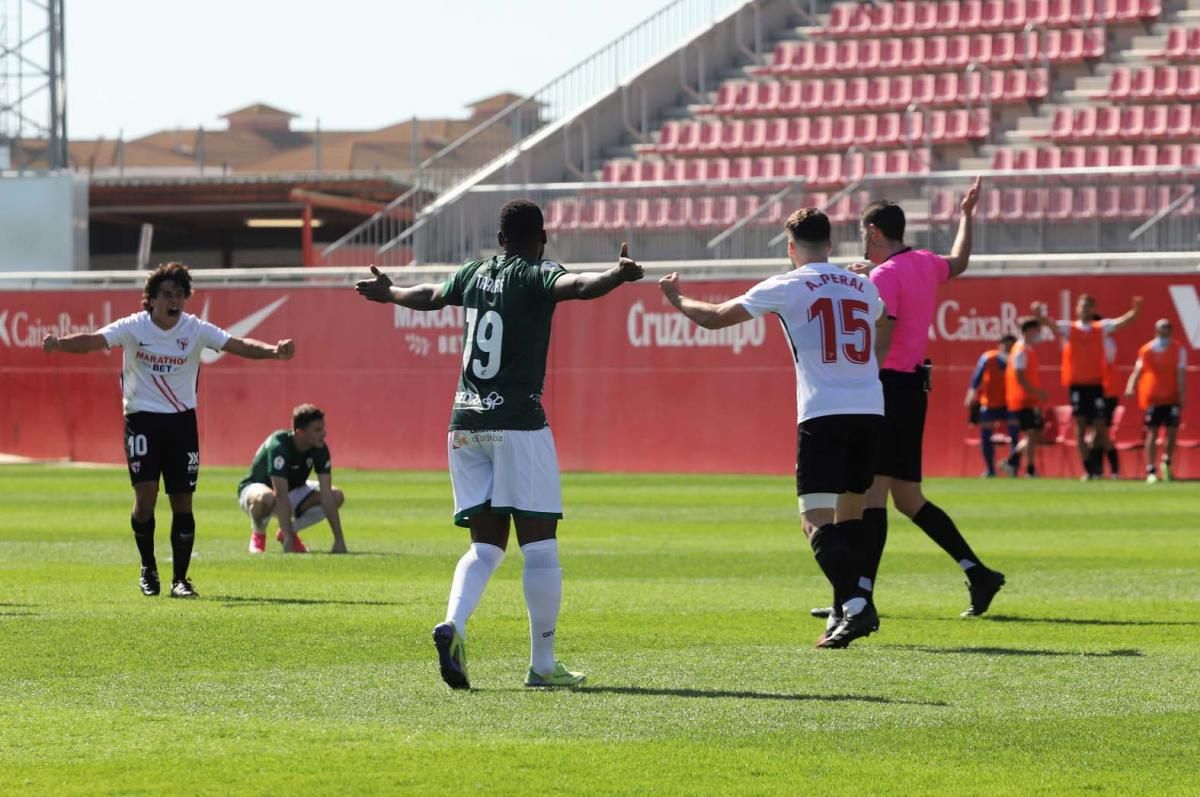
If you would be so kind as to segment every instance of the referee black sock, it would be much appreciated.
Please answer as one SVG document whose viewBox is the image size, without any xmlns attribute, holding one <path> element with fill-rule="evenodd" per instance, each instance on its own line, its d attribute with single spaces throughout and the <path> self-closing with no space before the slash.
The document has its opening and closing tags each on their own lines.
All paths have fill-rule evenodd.
<svg viewBox="0 0 1200 797">
<path fill-rule="evenodd" d="M 983 564 L 975 554 L 961 534 L 950 517 L 942 510 L 931 502 L 927 501 L 921 509 L 911 519 L 936 543 L 944 550 L 960 565 L 970 578 L 975 567 L 983 568 Z"/>
<path fill-rule="evenodd" d="M 1108 461 L 1112 475 L 1115 476 L 1119 475 L 1119 454 L 1117 449 L 1114 445 L 1106 451 Z"/>
<path fill-rule="evenodd" d="M 154 546 L 155 519 L 152 515 L 148 521 L 140 521 L 131 515 L 131 525 L 141 560 L 141 566 L 153 569 L 157 569 Z"/>
<path fill-rule="evenodd" d="M 195 535 L 195 522 L 193 513 L 175 513 L 172 518 L 171 539 L 173 558 L 173 581 L 179 581 L 185 579 L 188 571 Z"/>
<path fill-rule="evenodd" d="M 851 577 L 849 573 L 849 549 L 844 536 L 835 524 L 827 524 L 818 528 L 809 539 L 816 561 L 834 590 L 835 611 L 839 613 L 842 605 L 849 597 L 848 588 Z"/>
<path fill-rule="evenodd" d="M 880 563 L 886 543 L 888 521 L 886 508 L 868 508 L 864 510 L 860 531 L 860 539 L 862 540 L 861 553 L 863 568 L 863 576 L 871 580 L 873 589 L 875 584 Z"/>
</svg>

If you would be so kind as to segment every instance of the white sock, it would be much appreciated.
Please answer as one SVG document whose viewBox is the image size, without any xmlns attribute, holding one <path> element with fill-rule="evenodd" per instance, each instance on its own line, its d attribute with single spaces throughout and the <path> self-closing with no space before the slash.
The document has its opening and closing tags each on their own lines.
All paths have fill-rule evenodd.
<svg viewBox="0 0 1200 797">
<path fill-rule="evenodd" d="M 446 621 L 455 623 L 456 630 L 465 637 L 467 621 L 480 602 L 489 579 L 502 562 L 504 555 L 504 549 L 485 543 L 473 543 L 457 564 L 452 583 L 446 616 Z"/>
<path fill-rule="evenodd" d="M 530 665 L 535 672 L 546 674 L 553 672 L 556 662 L 554 649 L 556 626 L 562 595 L 562 572 L 559 566 L 557 539 L 549 539 L 520 546 L 524 557 L 523 584 L 530 625 L 531 649 Z"/>
<path fill-rule="evenodd" d="M 312 506 L 302 514 L 294 519 L 293 526 L 294 531 L 298 532 L 315 524 L 325 519 L 325 516 L 321 505 Z"/>
</svg>

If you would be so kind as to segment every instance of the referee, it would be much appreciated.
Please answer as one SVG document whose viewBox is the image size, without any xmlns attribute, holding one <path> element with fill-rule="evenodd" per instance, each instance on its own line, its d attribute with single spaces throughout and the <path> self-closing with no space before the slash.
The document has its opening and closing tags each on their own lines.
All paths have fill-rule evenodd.
<svg viewBox="0 0 1200 797">
<path fill-rule="evenodd" d="M 892 326 L 891 344 L 880 372 L 885 404 L 885 419 L 877 450 L 874 482 L 867 495 L 862 548 L 866 573 L 873 588 L 887 536 L 887 497 L 891 495 L 897 509 L 913 521 L 963 569 L 968 579 L 970 605 L 962 616 L 982 616 L 1005 581 L 1003 574 L 985 567 L 948 515 L 922 494 L 922 444 L 930 377 L 925 358 L 929 330 L 935 313 L 938 285 L 967 271 L 972 245 L 972 223 L 981 183 L 977 178 L 962 200 L 958 231 L 949 256 L 943 257 L 926 250 L 914 250 L 903 243 L 906 220 L 902 208 L 889 201 L 876 201 L 865 209 L 860 220 L 866 258 L 871 262 L 870 279 L 884 300 Z"/>
<path fill-rule="evenodd" d="M 196 416 L 196 389 L 201 352 L 207 347 L 250 359 L 290 359 L 295 351 L 291 340 L 284 340 L 273 346 L 251 339 L 239 338 L 183 310 L 192 292 L 190 272 L 181 262 L 162 264 L 147 277 L 142 294 L 143 311 L 112 322 L 96 332 L 44 338 L 43 351 L 83 354 L 119 346 L 123 348 L 122 380 L 126 460 L 135 498 L 130 522 L 141 559 L 139 587 L 144 595 L 153 596 L 161 592 L 154 547 L 155 513 L 160 476 L 173 510 L 170 536 L 173 560 L 172 598 L 198 597 L 187 576 L 195 534 L 192 500 L 199 473 L 199 446 Z"/>
</svg>

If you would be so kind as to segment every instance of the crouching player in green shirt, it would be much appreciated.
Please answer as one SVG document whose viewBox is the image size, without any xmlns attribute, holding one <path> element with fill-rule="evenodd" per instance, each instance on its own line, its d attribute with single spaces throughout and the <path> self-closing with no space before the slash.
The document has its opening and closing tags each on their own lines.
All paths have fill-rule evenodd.
<svg viewBox="0 0 1200 797">
<path fill-rule="evenodd" d="M 250 553 L 264 553 L 266 545 L 266 530 L 273 513 L 280 525 L 276 537 L 285 552 L 306 553 L 308 549 L 299 537 L 298 532 L 324 519 L 328 519 L 334 538 L 331 553 L 347 553 L 338 510 L 344 501 L 344 493 L 332 485 L 330 452 L 325 443 L 326 431 L 323 411 L 312 404 L 301 404 L 293 410 L 292 431 L 278 430 L 271 433 L 258 449 L 249 472 L 238 486 L 239 506 L 251 517 L 252 533 L 248 549 Z M 309 474 L 315 470 L 318 480 L 309 480 Z"/>
</svg>

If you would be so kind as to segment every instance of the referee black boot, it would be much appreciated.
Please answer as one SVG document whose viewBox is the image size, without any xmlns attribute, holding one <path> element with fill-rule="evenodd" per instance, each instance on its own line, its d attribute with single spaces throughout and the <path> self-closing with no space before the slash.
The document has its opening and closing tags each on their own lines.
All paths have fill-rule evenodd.
<svg viewBox="0 0 1200 797">
<path fill-rule="evenodd" d="M 156 568 L 148 567 L 143 566 L 140 571 L 139 586 L 144 596 L 156 596 L 160 594 L 161 590 L 160 580 Z"/>
<path fill-rule="evenodd" d="M 970 598 L 970 605 L 968 609 L 961 613 L 961 617 L 974 617 L 983 615 L 988 609 L 995 596 L 1006 582 L 1004 574 L 998 571 L 985 569 L 981 574 L 971 579 L 967 582 Z"/>
<path fill-rule="evenodd" d="M 173 580 L 172 587 L 170 593 L 170 597 L 175 598 L 195 598 L 199 597 L 191 583 L 186 577 L 185 579 Z"/>
<path fill-rule="evenodd" d="M 868 636 L 879 629 L 879 616 L 873 604 L 867 603 L 863 610 L 853 615 L 847 615 L 836 628 L 828 632 L 824 636 L 817 644 L 817 648 L 834 649 L 845 648 L 855 639 Z"/>
</svg>

